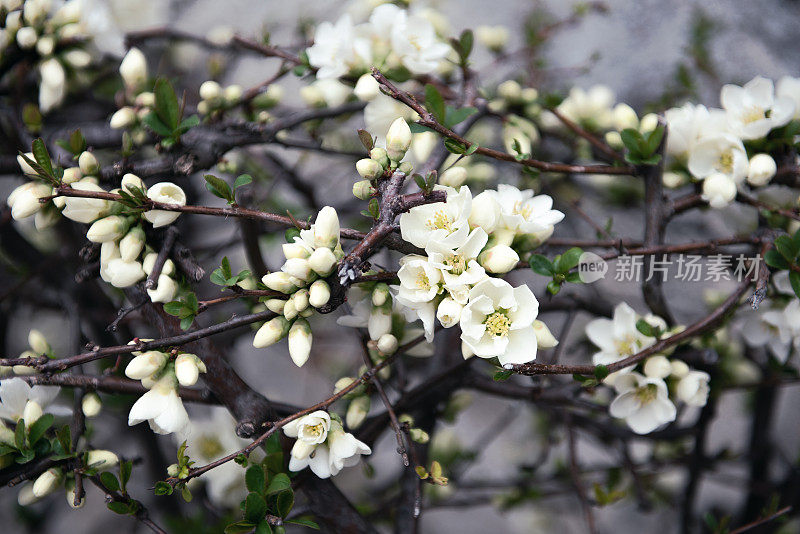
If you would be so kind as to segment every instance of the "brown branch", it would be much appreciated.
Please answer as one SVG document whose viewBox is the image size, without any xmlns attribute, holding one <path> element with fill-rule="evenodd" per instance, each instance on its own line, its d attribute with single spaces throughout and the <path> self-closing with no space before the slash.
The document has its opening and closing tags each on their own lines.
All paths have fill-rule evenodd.
<svg viewBox="0 0 800 534">
<path fill-rule="evenodd" d="M 178 230 L 176 226 L 172 225 L 166 229 L 163 241 L 161 247 L 151 271 L 144 284 L 146 289 L 152 289 L 156 287 L 159 275 L 160 275 L 167 259 L 171 252 L 178 235 Z"/>
</svg>

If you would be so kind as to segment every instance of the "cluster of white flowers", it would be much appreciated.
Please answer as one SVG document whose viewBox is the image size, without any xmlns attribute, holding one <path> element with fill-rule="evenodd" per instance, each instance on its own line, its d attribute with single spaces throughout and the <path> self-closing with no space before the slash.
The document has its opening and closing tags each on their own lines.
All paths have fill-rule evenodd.
<svg viewBox="0 0 800 534">
<path fill-rule="evenodd" d="M 119 69 L 125 89 L 125 104 L 110 117 L 110 126 L 115 129 L 124 129 L 130 132 L 132 141 L 138 145 L 143 143 L 147 137 L 147 132 L 144 127 L 143 119 L 152 112 L 155 104 L 155 96 L 153 92 L 145 90 L 149 81 L 147 59 L 140 49 L 133 47 L 127 53 L 120 64 Z"/>
<path fill-rule="evenodd" d="M 371 449 L 365 444 L 357 439 L 350 433 L 345 432 L 338 417 L 321 410 L 312 413 L 287 423 L 282 429 L 288 437 L 296 439 L 291 451 L 289 470 L 296 472 L 309 467 L 314 474 L 320 478 L 328 478 L 336 475 L 345 467 L 355 466 L 360 460 L 360 456 L 371 454 Z"/>
<path fill-rule="evenodd" d="M 367 21 L 355 26 L 350 14 L 345 14 L 334 23 L 324 22 L 317 27 L 314 37 L 314 44 L 306 50 L 309 62 L 317 71 L 317 78 L 336 78 L 349 74 L 361 74 L 371 66 L 390 69 L 404 67 L 415 74 L 426 74 L 435 70 L 452 49 L 440 39 L 433 24 L 421 13 L 417 14 L 389 3 L 375 7 Z"/>
<path fill-rule="evenodd" d="M 308 359 L 312 343 L 312 334 L 307 318 L 313 314 L 314 308 L 319 308 L 328 303 L 331 294 L 330 287 L 324 278 L 333 273 L 337 263 L 344 256 L 339 240 L 340 225 L 336 209 L 326 206 L 318 213 L 314 223 L 306 230 L 301 230 L 292 242 L 283 245 L 283 252 L 286 260 L 280 270 L 263 275 L 262 281 L 267 288 L 289 295 L 287 299 L 270 299 L 265 303 L 267 308 L 279 315 L 260 327 L 252 341 L 255 348 L 265 348 L 288 336 L 288 345 L 291 358 L 297 366 L 302 366 Z"/>
<path fill-rule="evenodd" d="M 196 384 L 200 373 L 206 373 L 206 366 L 195 354 L 179 353 L 173 358 L 157 349 L 144 352 L 133 352 L 134 357 L 125 368 L 125 375 L 132 379 L 140 380 L 143 386 L 149 390 L 136 401 L 129 412 L 128 425 L 132 426 L 147 420 L 153 432 L 161 434 L 177 433 L 184 436 L 188 429 L 189 417 L 178 394 L 178 385 L 189 386 Z"/>
<path fill-rule="evenodd" d="M 681 401 L 690 406 L 705 406 L 709 391 L 709 375 L 703 371 L 692 370 L 681 360 L 667 358 L 668 354 L 657 354 L 650 357 L 641 364 L 641 372 L 635 371 L 637 364 L 610 374 L 604 379 L 604 383 L 614 388 L 618 395 L 608 408 L 613 417 L 624 419 L 631 430 L 639 434 L 648 434 L 664 424 L 675 420 L 677 413 L 675 403 Z M 593 364 L 598 365 L 608 365 L 625 359 L 653 345 L 657 339 L 641 332 L 637 327 L 637 322 L 643 320 L 663 338 L 681 331 L 681 326 L 668 331 L 665 321 L 659 317 L 651 314 L 641 317 L 624 301 L 615 307 L 613 319 L 599 318 L 587 323 L 586 335 L 600 350 L 593 355 Z"/>
<path fill-rule="evenodd" d="M 785 77 L 779 80 L 776 89 L 771 80 L 758 76 L 742 87 L 734 85 L 723 85 L 720 97 L 722 109 L 709 109 L 704 106 L 689 103 L 666 111 L 665 115 L 669 131 L 666 152 L 675 158 L 678 168 L 687 170 L 696 180 L 703 180 L 703 198 L 714 208 L 724 207 L 734 200 L 739 186 L 746 180 L 749 185 L 756 187 L 767 185 L 776 173 L 776 163 L 770 155 L 763 152 L 763 140 L 772 132 L 788 124 L 799 113 L 800 95 L 800 79 Z"/>
</svg>

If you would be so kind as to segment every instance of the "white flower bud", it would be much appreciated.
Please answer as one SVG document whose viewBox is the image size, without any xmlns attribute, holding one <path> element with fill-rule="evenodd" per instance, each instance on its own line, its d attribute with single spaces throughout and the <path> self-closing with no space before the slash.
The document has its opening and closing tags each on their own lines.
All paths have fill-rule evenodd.
<svg viewBox="0 0 800 534">
<path fill-rule="evenodd" d="M 24 421 L 25 427 L 28 428 L 40 418 L 43 414 L 42 408 L 36 401 L 32 400 L 28 400 L 25 405 L 23 409 L 22 418 Z"/>
<path fill-rule="evenodd" d="M 479 254 L 479 262 L 489 273 L 500 274 L 508 272 L 514 268 L 519 261 L 519 255 L 510 247 L 506 245 L 496 245 Z"/>
<path fill-rule="evenodd" d="M 275 343 L 284 337 L 289 332 L 290 324 L 283 315 L 272 319 L 260 327 L 256 333 L 253 342 L 253 346 L 257 348 L 264 348 Z"/>
<path fill-rule="evenodd" d="M 177 477 L 179 473 L 180 470 L 178 464 L 170 464 L 167 468 L 167 472 L 168 476 L 173 477 Z"/>
<path fill-rule="evenodd" d="M 475 31 L 475 37 L 488 49 L 493 52 L 501 52 L 507 44 L 510 35 L 508 29 L 503 26 L 478 26 Z"/>
<path fill-rule="evenodd" d="M 467 180 L 467 169 L 461 166 L 453 166 L 444 171 L 440 176 L 438 181 L 441 185 L 458 188 Z"/>
<path fill-rule="evenodd" d="M 238 103 L 242 96 L 243 90 L 240 85 L 230 85 L 224 89 L 223 96 L 224 100 L 228 105 L 232 105 Z"/>
<path fill-rule="evenodd" d="M 288 334 L 288 346 L 291 358 L 298 367 L 302 367 L 309 357 L 312 343 L 312 335 L 309 323 L 304 319 L 297 319 L 292 326 Z"/>
<path fill-rule="evenodd" d="M 36 49 L 40 56 L 47 56 L 51 55 L 54 49 L 55 45 L 55 41 L 53 37 L 49 35 L 45 35 L 38 39 L 36 45 Z"/>
<path fill-rule="evenodd" d="M 135 47 L 130 49 L 120 64 L 119 71 L 126 87 L 132 91 L 136 91 L 142 88 L 146 82 L 148 77 L 147 62 L 146 58 L 140 49 Z"/>
<path fill-rule="evenodd" d="M 142 263 L 143 271 L 148 275 L 151 273 L 157 259 L 158 254 L 154 252 L 149 252 L 145 257 Z M 171 259 L 167 259 L 164 264 L 161 271 L 161 275 L 171 275 L 175 273 L 175 267 L 174 263 Z"/>
<path fill-rule="evenodd" d="M 360 100 L 367 102 L 372 100 L 380 94 L 380 87 L 378 83 L 371 74 L 367 73 L 362 75 L 358 80 L 353 91 L 354 95 Z"/>
<path fill-rule="evenodd" d="M 95 243 L 101 243 L 119 240 L 125 233 L 127 229 L 127 221 L 125 217 L 116 215 L 106 217 L 95 222 L 91 225 L 86 235 L 87 239 Z"/>
<path fill-rule="evenodd" d="M 372 197 L 376 192 L 376 190 L 369 180 L 362 180 L 356 182 L 353 186 L 353 195 L 357 198 L 361 200 L 366 200 Z"/>
<path fill-rule="evenodd" d="M 374 306 L 383 306 L 388 300 L 390 295 L 389 288 L 387 284 L 382 283 L 375 286 L 371 295 L 371 301 Z"/>
<path fill-rule="evenodd" d="M 202 99 L 208 101 L 215 101 L 219 99 L 222 94 L 222 89 L 218 82 L 211 80 L 209 80 L 202 83 L 199 89 L 199 94 Z"/>
<path fill-rule="evenodd" d="M 676 359 L 672 360 L 670 374 L 676 378 L 680 379 L 686 376 L 690 372 L 690 368 L 686 363 L 681 360 Z"/>
<path fill-rule="evenodd" d="M 35 29 L 29 26 L 26 26 L 19 29 L 16 34 L 16 41 L 20 48 L 24 49 L 28 49 L 32 48 L 36 45 L 37 39 L 37 35 Z"/>
<path fill-rule="evenodd" d="M 353 399 L 350 403 L 349 403 L 345 418 L 345 423 L 350 430 L 358 428 L 363 422 L 368 414 L 371 404 L 369 396 L 365 395 L 361 395 Z"/>
<path fill-rule="evenodd" d="M 166 274 L 162 273 L 158 276 L 156 287 L 153 289 L 147 289 L 147 293 L 150 298 L 151 302 L 160 302 L 165 303 L 173 300 L 179 289 L 176 281 Z"/>
<path fill-rule="evenodd" d="M 27 175 L 37 175 L 36 171 L 23 159 L 22 155 L 18 155 L 16 159 L 23 173 Z M 32 152 L 29 152 L 24 155 L 31 160 L 36 161 Z"/>
<path fill-rule="evenodd" d="M 317 248 L 308 259 L 308 263 L 312 270 L 323 277 L 329 275 L 333 270 L 337 263 L 336 256 L 330 248 Z"/>
<path fill-rule="evenodd" d="M 67 197 L 65 200 L 65 206 L 61 214 L 74 221 L 88 224 L 105 215 L 108 211 L 110 203 L 106 200 L 102 199 L 98 199 L 74 197 Z M 85 178 L 70 185 L 72 189 L 83 191 L 100 192 L 106 192 L 89 178 Z"/>
<path fill-rule="evenodd" d="M 119 459 L 117 455 L 111 451 L 105 450 L 89 450 L 87 457 L 87 466 L 91 466 L 100 471 L 106 471 L 111 469 L 119 463 Z"/>
<path fill-rule="evenodd" d="M 135 175 L 130 173 L 126 173 L 121 180 L 121 188 L 126 190 L 131 191 L 131 187 L 136 187 L 143 190 L 146 190 L 146 187 L 143 181 L 139 177 Z"/>
<path fill-rule="evenodd" d="M 266 308 L 274 313 L 282 314 L 285 306 L 286 301 L 282 299 L 270 299 L 265 302 Z"/>
<path fill-rule="evenodd" d="M 138 258 L 145 244 L 145 235 L 143 230 L 137 226 L 129 231 L 119 242 L 119 246 L 121 258 L 125 261 L 133 261 Z"/>
<path fill-rule="evenodd" d="M 294 292 L 297 288 L 290 280 L 290 276 L 288 273 L 281 271 L 277 271 L 266 274 L 262 278 L 262 282 L 270 289 L 287 294 Z"/>
<path fill-rule="evenodd" d="M 776 175 L 777 167 L 775 160 L 768 154 L 764 153 L 753 155 L 749 162 L 749 168 L 747 178 L 747 182 L 754 186 L 765 186 Z"/>
<path fill-rule="evenodd" d="M 653 131 L 658 125 L 658 115 L 651 113 L 644 116 L 641 120 L 639 125 L 639 129 L 642 133 Z"/>
<path fill-rule="evenodd" d="M 411 143 L 412 135 L 409 127 L 404 118 L 398 118 L 391 124 L 386 136 L 386 151 L 388 156 L 391 161 L 398 162 L 402 160 Z"/>
<path fill-rule="evenodd" d="M 311 276 L 311 268 L 309 260 L 300 258 L 289 258 L 280 269 L 289 275 L 297 278 L 306 282 Z"/>
<path fill-rule="evenodd" d="M 705 178 L 703 181 L 702 196 L 703 200 L 707 201 L 711 207 L 716 209 L 725 207 L 733 201 L 737 193 L 737 187 L 735 182 L 727 175 L 720 173 L 713 173 Z"/>
<path fill-rule="evenodd" d="M 139 93 L 134 100 L 135 105 L 145 108 L 153 108 L 156 104 L 156 95 L 148 91 L 143 92 L 145 93 Z"/>
<path fill-rule="evenodd" d="M 52 189 L 50 186 L 40 182 L 30 182 L 15 189 L 9 197 L 8 201 L 9 205 L 12 209 L 12 218 L 15 220 L 20 220 L 35 214 L 41 210 L 44 205 L 39 200 L 52 194 Z"/>
<path fill-rule="evenodd" d="M 356 169 L 359 175 L 365 179 L 370 180 L 374 180 L 383 174 L 384 170 L 382 166 L 376 161 L 370 158 L 364 158 L 356 162 Z"/>
<path fill-rule="evenodd" d="M 30 329 L 28 336 L 28 342 L 33 352 L 39 355 L 45 354 L 49 352 L 51 347 L 44 336 L 39 330 L 35 329 Z"/>
<path fill-rule="evenodd" d="M 167 355 L 159 351 L 154 350 L 147 351 L 133 358 L 127 366 L 125 370 L 125 375 L 134 380 L 140 380 L 149 377 L 162 369 L 166 363 L 168 358 Z"/>
<path fill-rule="evenodd" d="M 656 355 L 651 357 L 645 362 L 644 369 L 644 373 L 647 377 L 663 379 L 670 375 L 672 367 L 670 361 L 664 355 Z"/>
<path fill-rule="evenodd" d="M 15 446 L 15 432 L 9 428 L 0 420 L 0 444 Z"/>
<path fill-rule="evenodd" d="M 284 255 L 286 259 L 295 258 L 307 259 L 311 254 L 309 247 L 303 244 L 296 242 L 291 243 L 286 243 L 282 245 L 282 250 Z"/>
<path fill-rule="evenodd" d="M 625 129 L 637 129 L 639 126 L 639 119 L 635 111 L 632 107 L 624 103 L 619 103 L 613 108 L 612 115 L 612 123 L 615 129 L 621 131 Z"/>
<path fill-rule="evenodd" d="M 390 166 L 390 161 L 386 149 L 379 147 L 374 147 L 370 152 L 370 159 L 374 160 L 379 163 L 382 167 L 387 168 Z"/>
<path fill-rule="evenodd" d="M 316 280 L 309 288 L 309 304 L 314 307 L 318 308 L 327 304 L 330 299 L 330 289 L 328 283 L 323 280 Z"/>
<path fill-rule="evenodd" d="M 106 280 L 114 286 L 120 288 L 129 287 L 147 276 L 142 268 L 142 264 L 138 262 L 126 262 L 120 258 L 116 258 L 109 261 L 105 269 Z"/>
<path fill-rule="evenodd" d="M 154 201 L 166 204 L 175 204 L 182 206 L 186 206 L 186 196 L 183 190 L 175 184 L 170 182 L 160 182 L 147 189 L 147 196 Z M 158 210 L 151 210 L 143 213 L 143 217 L 147 220 L 152 223 L 154 228 L 161 227 L 173 223 L 179 216 L 181 212 L 177 212 Z"/>
<path fill-rule="evenodd" d="M 134 109 L 126 106 L 121 108 L 112 115 L 110 119 L 110 127 L 114 129 L 126 129 L 137 123 L 138 118 Z"/>
<path fill-rule="evenodd" d="M 545 349 L 555 347 L 558 343 L 558 342 L 544 322 L 536 319 L 533 323 L 534 333 L 537 340 L 537 347 Z"/>
<path fill-rule="evenodd" d="M 309 305 L 309 290 L 305 289 L 300 289 L 294 293 L 291 298 L 293 302 L 295 309 L 298 313 L 303 311 L 307 309 Z"/>
<path fill-rule="evenodd" d="M 50 468 L 38 477 L 33 484 L 32 491 L 33 495 L 37 498 L 41 498 L 56 490 L 60 486 L 62 479 L 62 471 L 58 468 Z"/>
<path fill-rule="evenodd" d="M 5 29 L 9 34 L 18 31 L 22 26 L 22 11 L 10 11 L 6 17 L 5 24 Z M 6 6 L 8 10 L 16 8 L 14 7 Z"/>
<path fill-rule="evenodd" d="M 69 480 L 66 485 L 66 491 L 65 495 L 68 504 L 71 508 L 76 509 L 83 507 L 86 501 L 85 495 L 81 497 L 77 505 L 75 505 L 76 492 L 75 491 L 76 486 L 74 480 Z"/>
<path fill-rule="evenodd" d="M 187 386 L 191 386 L 197 383 L 201 370 L 199 364 L 200 360 L 196 355 L 184 353 L 177 356 L 175 360 L 175 371 L 176 377 L 180 385 Z"/>
<path fill-rule="evenodd" d="M 64 53 L 62 57 L 70 66 L 76 69 L 83 69 L 89 66 L 92 60 L 92 56 L 84 50 L 74 49 Z"/>
<path fill-rule="evenodd" d="M 502 98 L 513 101 L 521 99 L 521 93 L 522 89 L 519 83 L 513 80 L 507 80 L 498 85 L 497 90 L 497 95 Z"/>
<path fill-rule="evenodd" d="M 448 296 L 443 299 L 439 305 L 436 312 L 437 318 L 444 328 L 450 328 L 459 322 L 463 306 L 457 302 L 452 298 Z"/>
<path fill-rule="evenodd" d="M 684 175 L 680 173 L 667 171 L 663 173 L 662 181 L 665 187 L 672 188 L 677 188 L 683 185 L 686 180 Z"/>
<path fill-rule="evenodd" d="M 339 242 L 339 237 L 340 227 L 338 215 L 335 209 L 329 206 L 324 206 L 317 215 L 313 226 L 314 240 L 315 247 L 327 247 L 333 249 Z"/>
<path fill-rule="evenodd" d="M 531 104 L 535 102 L 538 98 L 539 94 L 535 88 L 531 87 L 527 87 L 521 90 L 521 99 L 527 104 Z M 542 108 L 538 107 L 537 112 Z M 532 108 L 528 107 L 526 110 Z"/>
<path fill-rule="evenodd" d="M 27 506 L 37 501 L 38 499 L 33 493 L 33 483 L 28 483 L 19 490 L 18 497 L 18 504 L 21 506 Z"/>
<path fill-rule="evenodd" d="M 292 298 L 285 301 L 284 306 L 282 312 L 283 315 L 287 320 L 292 321 L 299 313 Z"/>
<path fill-rule="evenodd" d="M 98 394 L 94 392 L 90 392 L 83 397 L 82 404 L 82 410 L 84 415 L 88 418 L 96 417 L 102 409 L 102 403 Z"/>
<path fill-rule="evenodd" d="M 69 167 L 64 169 L 64 172 L 62 178 L 62 184 L 71 184 L 81 179 L 83 175 L 79 167 Z M 63 196 L 59 198 L 63 200 Z"/>
<path fill-rule="evenodd" d="M 384 334 L 378 339 L 377 344 L 377 349 L 382 355 L 387 356 L 394 354 L 397 350 L 399 343 L 397 339 L 394 335 L 390 334 Z"/>
</svg>

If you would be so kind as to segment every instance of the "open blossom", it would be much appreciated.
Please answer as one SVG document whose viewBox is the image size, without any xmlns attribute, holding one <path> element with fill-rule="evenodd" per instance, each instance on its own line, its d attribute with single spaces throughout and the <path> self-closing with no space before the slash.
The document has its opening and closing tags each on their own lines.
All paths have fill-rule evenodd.
<svg viewBox="0 0 800 534">
<path fill-rule="evenodd" d="M 438 40 L 433 26 L 426 18 L 416 15 L 409 16 L 401 9 L 392 27 L 391 36 L 391 42 L 393 50 L 399 57 L 404 66 L 414 73 L 419 74 L 427 74 L 435 70 L 441 61 L 445 59 L 450 50 L 450 46 Z"/>
<path fill-rule="evenodd" d="M 178 433 L 183 435 L 189 426 L 189 418 L 177 391 L 177 383 L 174 373 L 169 372 L 153 384 L 149 391 L 142 395 L 134 404 L 129 412 L 128 425 L 133 426 L 147 420 L 153 432 L 160 434 Z"/>
<path fill-rule="evenodd" d="M 593 355 L 593 364 L 598 365 L 607 365 L 624 359 L 655 343 L 655 338 L 648 337 L 642 334 L 636 327 L 638 316 L 634 310 L 624 302 L 617 305 L 614 310 L 613 319 L 601 318 L 592 320 L 586 327 L 587 336 L 600 350 Z"/>
<path fill-rule="evenodd" d="M 320 478 L 328 478 L 339 473 L 342 468 L 354 465 L 359 461 L 361 455 L 372 453 L 370 448 L 358 440 L 351 434 L 344 432 L 340 423 L 331 419 L 330 415 L 326 411 L 319 410 L 288 423 L 282 428 L 288 437 L 297 438 L 290 454 L 289 471 L 299 471 L 308 467 Z"/>
<path fill-rule="evenodd" d="M 424 256 L 408 255 L 401 260 L 402 265 L 398 273 L 400 284 L 398 291 L 398 297 L 405 301 L 417 303 L 423 303 L 433 300 L 441 290 L 442 272 Z"/>
<path fill-rule="evenodd" d="M 0 419 L 16 422 L 22 417 L 29 403 L 36 403 L 40 413 L 48 407 L 59 393 L 60 388 L 47 386 L 31 386 L 21 378 L 10 378 L 0 382 Z"/>
<path fill-rule="evenodd" d="M 648 434 L 664 424 L 675 420 L 677 413 L 675 405 L 670 401 L 666 384 L 662 379 L 646 377 L 636 372 L 632 372 L 617 378 L 614 383 L 614 387 L 619 394 L 609 406 L 609 412 L 614 417 L 624 419 L 631 430 L 638 434 Z"/>
<path fill-rule="evenodd" d="M 678 398 L 690 406 L 703 407 L 707 402 L 709 391 L 709 384 L 710 376 L 707 372 L 693 370 L 681 378 L 676 387 L 676 393 Z"/>
<path fill-rule="evenodd" d="M 466 241 L 469 233 L 469 226 L 468 219 L 470 214 L 472 197 L 469 187 L 463 186 L 457 191 L 451 188 L 443 188 L 447 193 L 446 202 L 432 203 L 414 207 L 400 216 L 400 226 L 402 238 L 418 247 L 423 248 L 430 242 L 435 240 L 446 246 L 459 247 Z"/>
<path fill-rule="evenodd" d="M 344 14 L 336 23 L 324 22 L 317 27 L 314 37 L 314 45 L 306 50 L 310 64 L 318 69 L 316 76 L 321 79 L 328 78 L 336 78 L 346 74 L 352 69 L 364 66 L 371 61 L 371 56 L 368 42 L 365 38 L 358 36 L 349 14 Z"/>
<path fill-rule="evenodd" d="M 781 363 L 786 363 L 791 348 L 800 349 L 800 300 L 793 299 L 783 308 L 773 306 L 768 310 L 755 312 L 744 324 L 742 330 L 743 338 L 747 344 L 754 347 L 767 346 L 776 359 Z"/>
<path fill-rule="evenodd" d="M 723 86 L 721 93 L 721 103 L 725 111 L 731 131 L 736 135 L 745 140 L 756 139 L 764 137 L 773 129 L 784 125 L 790 121 L 795 111 L 795 105 L 792 99 L 786 96 L 775 96 L 772 80 L 760 76 L 753 79 L 742 87 L 730 84 Z"/>
<path fill-rule="evenodd" d="M 462 339 L 477 356 L 484 358 L 498 357 L 501 365 L 528 363 L 536 358 L 537 340 L 533 325 L 538 313 L 538 302 L 528 287 L 523 285 L 515 288 L 502 279 L 488 278 L 478 284 L 470 290 L 469 302 L 462 311 L 460 320 Z"/>
<path fill-rule="evenodd" d="M 690 148 L 688 163 L 688 170 L 697 178 L 704 178 L 714 173 L 724 174 L 739 184 L 748 175 L 748 158 L 742 140 L 732 135 L 723 133 L 702 138 Z"/>
<path fill-rule="evenodd" d="M 561 113 L 574 122 L 601 129 L 609 127 L 613 119 L 612 106 L 616 97 L 611 89 L 603 85 L 595 85 L 587 91 L 577 87 L 572 88 L 568 95 L 557 108 Z"/>
<path fill-rule="evenodd" d="M 666 153 L 678 157 L 687 157 L 689 151 L 700 137 L 704 124 L 708 121 L 709 111 L 705 106 L 687 103 L 682 106 L 666 110 L 664 114 L 669 132 L 666 143 Z"/>
<path fill-rule="evenodd" d="M 430 241 L 425 247 L 430 264 L 440 270 L 443 283 L 447 287 L 456 287 L 475 284 L 486 276 L 485 270 L 477 263 L 477 257 L 488 241 L 488 234 L 481 228 L 475 228 L 468 236 L 464 243 L 456 247 L 434 240 Z"/>
<path fill-rule="evenodd" d="M 75 197 L 65 197 L 62 215 L 74 221 L 88 224 L 108 213 L 111 204 L 109 200 Z M 69 185 L 72 189 L 91 192 L 105 192 L 105 190 L 94 182 L 87 179 L 83 179 Z"/>
<path fill-rule="evenodd" d="M 500 212 L 500 217 L 498 227 L 508 229 L 523 234 L 528 234 L 550 230 L 564 218 L 564 214 L 557 210 L 552 210 L 553 200 L 549 195 L 540 195 L 534 196 L 533 190 L 520 190 L 516 187 L 505 184 L 499 184 L 495 196 Z"/>
<path fill-rule="evenodd" d="M 166 204 L 176 204 L 182 206 L 186 205 L 186 196 L 183 190 L 178 186 L 170 182 L 160 182 L 147 189 L 147 197 L 154 201 Z M 175 221 L 179 217 L 180 212 L 167 211 L 161 210 L 152 210 L 142 213 L 145 219 L 153 224 L 154 228 L 165 226 Z"/>
</svg>

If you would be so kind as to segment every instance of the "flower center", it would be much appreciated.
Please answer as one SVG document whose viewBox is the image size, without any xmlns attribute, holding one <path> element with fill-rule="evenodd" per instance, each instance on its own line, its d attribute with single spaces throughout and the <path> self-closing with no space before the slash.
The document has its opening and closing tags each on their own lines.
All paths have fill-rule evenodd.
<svg viewBox="0 0 800 534">
<path fill-rule="evenodd" d="M 517 201 L 514 206 L 513 213 L 521 215 L 524 219 L 528 220 L 532 213 L 532 208 L 529 204 L 525 204 L 521 201 Z"/>
<path fill-rule="evenodd" d="M 497 311 L 486 317 L 484 323 L 486 327 L 486 331 L 491 335 L 497 337 L 506 336 L 510 328 L 511 321 L 505 313 L 501 311 Z"/>
<path fill-rule="evenodd" d="M 417 276 L 417 287 L 425 291 L 430 290 L 431 286 L 430 281 L 426 273 L 422 270 L 420 270 Z"/>
<path fill-rule="evenodd" d="M 437 210 L 433 217 L 432 217 L 427 221 L 427 225 L 430 229 L 434 230 L 439 229 L 443 229 L 450 233 L 452 232 L 452 222 L 449 217 L 445 209 L 441 208 L 442 209 Z"/>
<path fill-rule="evenodd" d="M 762 107 L 755 106 L 748 109 L 746 113 L 743 114 L 742 119 L 745 124 L 750 124 L 759 120 L 765 119 L 766 115 Z"/>
<path fill-rule="evenodd" d="M 733 170 L 734 157 L 732 151 L 729 150 L 721 154 L 718 160 L 719 171 L 726 174 L 730 174 Z"/>
<path fill-rule="evenodd" d="M 224 449 L 219 441 L 213 437 L 205 436 L 200 439 L 199 448 L 200 454 L 207 458 L 216 458 L 224 452 Z"/>
<path fill-rule="evenodd" d="M 654 384 L 647 384 L 647 385 L 637 388 L 635 394 L 636 399 L 640 401 L 642 405 L 643 404 L 648 404 L 656 398 L 658 390 L 657 386 Z"/>
<path fill-rule="evenodd" d="M 312 438 L 316 438 L 320 436 L 324 431 L 324 426 L 322 422 L 315 425 L 306 425 L 304 434 Z"/>
<path fill-rule="evenodd" d="M 620 356 L 628 356 L 633 355 L 636 351 L 636 341 L 633 336 L 629 335 L 621 339 L 615 341 L 617 351 Z"/>
<path fill-rule="evenodd" d="M 458 254 L 453 254 L 444 260 L 444 264 L 450 267 L 450 271 L 452 274 L 459 275 L 463 273 L 466 269 L 466 259 L 462 255 Z"/>
</svg>

